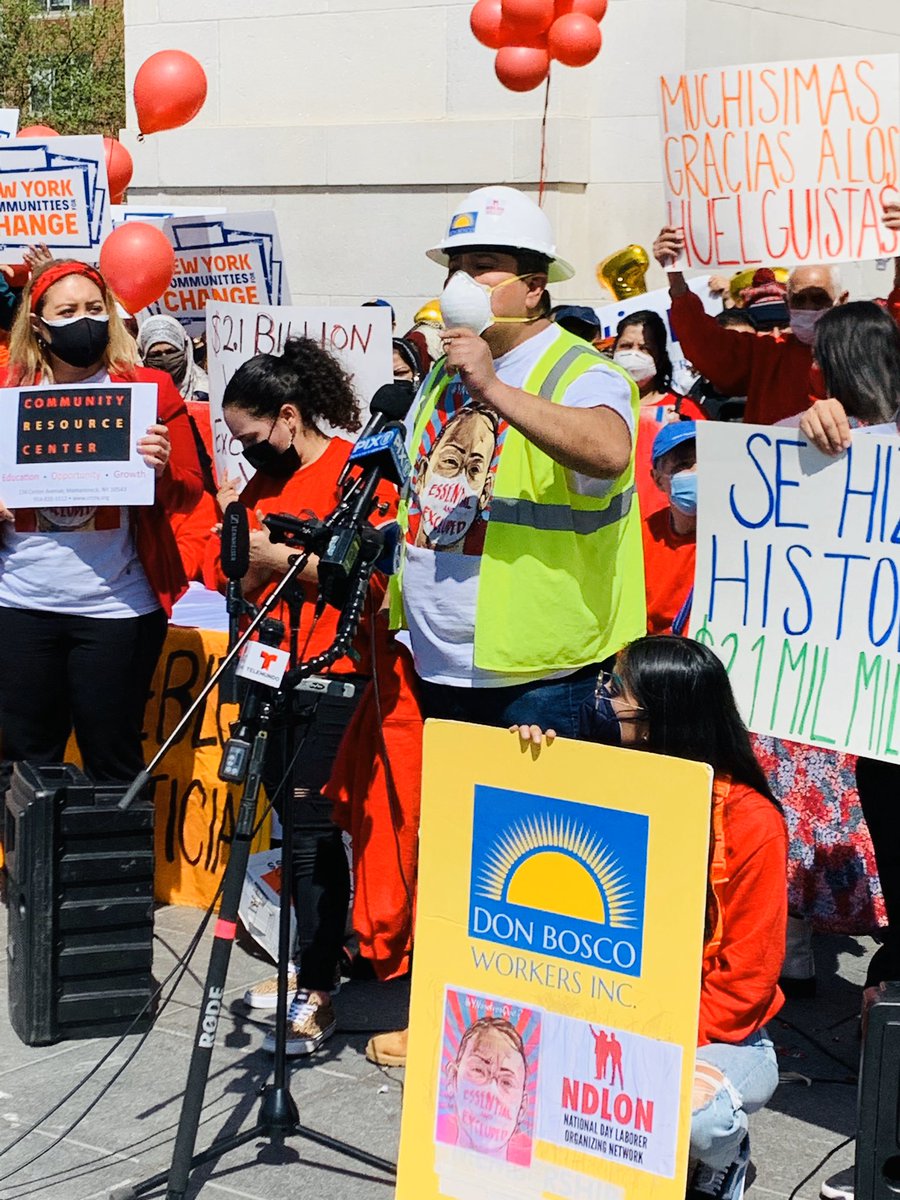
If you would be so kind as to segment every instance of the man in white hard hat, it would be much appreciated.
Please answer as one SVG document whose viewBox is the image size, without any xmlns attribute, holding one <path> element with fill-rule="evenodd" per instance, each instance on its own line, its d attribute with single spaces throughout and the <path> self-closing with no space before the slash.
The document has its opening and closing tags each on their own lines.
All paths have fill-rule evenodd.
<svg viewBox="0 0 900 1200">
<path fill-rule="evenodd" d="M 452 214 L 444 238 L 427 256 L 450 269 L 441 299 L 444 354 L 423 385 L 414 410 L 410 452 L 415 471 L 400 513 L 407 532 L 403 569 L 394 590 L 393 617 L 408 626 L 427 715 L 501 726 L 538 726 L 574 737 L 579 703 L 592 694 L 600 663 L 644 630 L 644 597 L 640 526 L 633 476 L 633 441 L 638 393 L 630 378 L 585 342 L 549 320 L 547 284 L 571 278 L 574 269 L 557 254 L 549 219 L 528 196 L 511 187 L 493 186 L 471 192 Z M 474 420 L 459 420 L 468 408 Z"/>
</svg>

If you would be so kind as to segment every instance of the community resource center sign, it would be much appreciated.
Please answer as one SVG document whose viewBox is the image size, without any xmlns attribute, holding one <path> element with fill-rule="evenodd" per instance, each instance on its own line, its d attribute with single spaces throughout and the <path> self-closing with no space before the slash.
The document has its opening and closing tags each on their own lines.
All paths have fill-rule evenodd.
<svg viewBox="0 0 900 1200">
<path fill-rule="evenodd" d="M 887 54 L 718 68 L 661 77 L 659 93 L 667 224 L 685 229 L 685 263 L 689 267 L 817 263 L 874 259 L 898 254 L 900 236 L 882 225 L 882 204 L 898 200 L 898 144 L 900 140 L 900 56 Z"/>
<path fill-rule="evenodd" d="M 486 1197 L 641 1197 L 684 1200 L 706 890 L 711 772 L 705 765 L 558 739 L 535 755 L 504 731 L 447 722 L 426 723 L 416 950 L 397 1200 Z"/>
<path fill-rule="evenodd" d="M 699 491 L 697 556 L 691 636 L 712 646 L 727 667 L 746 724 L 755 732 L 889 761 L 900 760 L 900 438 L 892 427 L 887 437 L 856 430 L 850 449 L 835 459 L 824 457 L 791 428 L 698 424 Z"/>
</svg>

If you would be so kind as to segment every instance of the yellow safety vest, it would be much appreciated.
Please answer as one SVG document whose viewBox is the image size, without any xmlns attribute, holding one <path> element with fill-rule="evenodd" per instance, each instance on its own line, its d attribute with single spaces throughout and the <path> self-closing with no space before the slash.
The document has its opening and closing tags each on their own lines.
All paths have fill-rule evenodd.
<svg viewBox="0 0 900 1200">
<path fill-rule="evenodd" d="M 634 418 L 634 434 L 630 464 L 601 499 L 570 491 L 566 471 L 510 425 L 506 433 L 496 473 L 480 570 L 475 629 L 474 663 L 478 668 L 508 675 L 540 675 L 601 661 L 647 631 L 641 530 L 634 476 L 634 443 L 637 437 L 639 393 L 630 376 L 582 340 L 561 328 L 556 341 L 537 359 L 523 390 L 559 404 L 571 382 L 599 363 L 629 380 Z M 426 426 L 451 379 L 441 359 L 424 385 L 416 416 L 412 445 L 415 454 Z M 402 571 L 391 580 L 391 624 L 394 629 L 403 626 Z M 400 504 L 399 519 L 405 534 L 408 527 L 409 493 Z"/>
</svg>

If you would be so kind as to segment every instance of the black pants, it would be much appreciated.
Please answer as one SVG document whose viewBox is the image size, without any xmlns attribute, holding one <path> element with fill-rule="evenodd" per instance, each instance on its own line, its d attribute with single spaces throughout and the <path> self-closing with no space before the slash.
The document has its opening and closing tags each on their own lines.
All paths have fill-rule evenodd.
<svg viewBox="0 0 900 1200">
<path fill-rule="evenodd" d="M 152 677 L 166 636 L 167 620 L 162 609 L 140 617 L 106 619 L 0 607 L 0 731 L 3 759 L 9 763 L 25 760 L 40 764 L 64 761 L 67 740 L 74 729 L 86 773 L 98 782 L 129 782 L 143 769 L 142 730 L 144 711 Z"/>
<path fill-rule="evenodd" d="M 292 698 L 292 712 L 273 733 L 263 775 L 268 795 L 274 796 L 298 747 L 300 752 L 274 803 L 281 820 L 285 822 L 286 796 L 293 795 L 289 806 L 293 838 L 290 884 L 297 926 L 298 989 L 331 991 L 343 943 L 350 892 L 349 868 L 340 830 L 331 822 L 331 803 L 320 794 L 329 777 L 342 738 L 366 684 L 360 677 L 336 676 L 309 681 L 309 687 L 323 687 L 325 691 L 296 691 Z"/>
<path fill-rule="evenodd" d="M 860 757 L 857 766 L 857 784 L 862 811 L 872 840 L 888 921 L 884 942 L 869 963 L 866 986 L 872 986 L 884 981 L 900 981 L 900 836 L 898 832 L 898 811 L 900 807 L 900 765 Z"/>
</svg>

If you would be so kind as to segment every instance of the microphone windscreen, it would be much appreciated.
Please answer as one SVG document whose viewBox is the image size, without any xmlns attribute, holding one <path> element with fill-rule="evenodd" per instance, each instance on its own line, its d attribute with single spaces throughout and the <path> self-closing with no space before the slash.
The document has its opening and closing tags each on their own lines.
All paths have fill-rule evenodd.
<svg viewBox="0 0 900 1200">
<path fill-rule="evenodd" d="M 246 507 L 239 501 L 232 501 L 226 508 L 223 519 L 221 538 L 221 561 L 223 573 L 228 580 L 241 580 L 249 569 L 249 525 Z"/>
<path fill-rule="evenodd" d="M 378 389 L 371 400 L 370 409 L 372 414 L 380 413 L 387 416 L 389 420 L 401 421 L 407 416 L 415 397 L 415 389 L 411 381 L 401 380 L 396 380 L 391 383 L 383 385 Z"/>
</svg>

